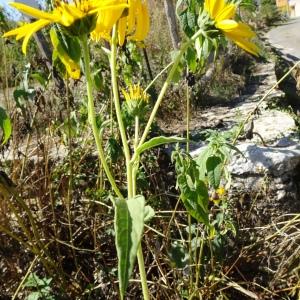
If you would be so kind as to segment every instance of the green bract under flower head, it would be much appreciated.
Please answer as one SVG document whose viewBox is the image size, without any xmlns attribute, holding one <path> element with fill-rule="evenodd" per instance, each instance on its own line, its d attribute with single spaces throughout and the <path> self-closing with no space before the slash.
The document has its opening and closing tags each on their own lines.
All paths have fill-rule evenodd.
<svg viewBox="0 0 300 300">
<path fill-rule="evenodd" d="M 142 89 L 139 84 L 135 85 L 130 85 L 128 91 L 122 90 L 122 92 L 125 98 L 127 107 L 129 113 L 135 116 L 141 116 L 145 113 L 145 109 L 148 103 L 149 99 L 149 95 L 144 91 Z"/>
</svg>

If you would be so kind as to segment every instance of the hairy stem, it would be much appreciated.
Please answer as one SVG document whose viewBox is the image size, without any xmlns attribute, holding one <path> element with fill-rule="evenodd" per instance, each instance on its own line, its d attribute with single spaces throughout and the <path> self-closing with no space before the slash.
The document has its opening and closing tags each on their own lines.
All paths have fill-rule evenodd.
<svg viewBox="0 0 300 300">
<path fill-rule="evenodd" d="M 88 45 L 87 36 L 82 36 L 81 41 L 83 51 L 84 65 L 85 73 L 87 84 L 88 109 L 89 122 L 90 122 L 95 140 L 99 157 L 102 163 L 103 168 L 110 183 L 114 191 L 118 197 L 122 199 L 124 198 L 120 191 L 110 170 L 106 161 L 104 152 L 99 133 L 99 128 L 97 127 L 95 109 L 94 104 L 94 100 L 92 90 L 93 83 L 91 74 L 90 65 L 90 57 Z"/>
</svg>

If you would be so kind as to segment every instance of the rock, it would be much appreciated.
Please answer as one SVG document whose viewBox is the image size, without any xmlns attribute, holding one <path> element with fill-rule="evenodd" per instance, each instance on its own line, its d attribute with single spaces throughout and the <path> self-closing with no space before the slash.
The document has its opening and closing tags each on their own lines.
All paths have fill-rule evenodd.
<svg viewBox="0 0 300 300">
<path fill-rule="evenodd" d="M 287 113 L 275 110 L 263 110 L 261 114 L 254 120 L 254 127 L 253 131 L 259 134 L 263 139 L 266 144 L 273 142 L 278 143 L 280 138 L 287 137 L 293 134 L 295 126 L 295 122 L 293 118 Z M 261 143 L 261 139 L 254 135 L 254 141 Z"/>
<path fill-rule="evenodd" d="M 243 153 L 244 157 L 240 154 L 233 156 L 233 160 L 229 166 L 229 169 L 232 175 L 242 176 L 255 175 L 262 176 L 267 175 L 276 177 L 281 176 L 285 173 L 293 171 L 300 162 L 300 144 L 290 146 L 286 147 L 265 147 L 259 146 L 253 143 L 243 143 L 238 146 L 239 150 Z"/>
<path fill-rule="evenodd" d="M 254 219 L 257 225 L 263 225 L 268 223 L 278 217 L 286 214 L 299 212 L 300 208 L 300 187 L 298 179 L 300 175 L 300 144 L 294 141 L 283 138 L 286 146 L 276 147 L 264 147 L 251 143 L 243 143 L 237 146 L 244 156 L 240 154 L 234 155 L 229 167 L 232 178 L 232 185 L 228 195 L 230 199 L 240 199 L 247 195 L 249 199 L 249 209 L 252 210 L 254 206 L 256 216 Z"/>
</svg>

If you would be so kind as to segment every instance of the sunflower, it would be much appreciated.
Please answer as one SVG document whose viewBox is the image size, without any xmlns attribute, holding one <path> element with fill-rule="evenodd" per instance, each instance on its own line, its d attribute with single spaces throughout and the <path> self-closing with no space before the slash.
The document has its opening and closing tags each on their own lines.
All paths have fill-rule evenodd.
<svg viewBox="0 0 300 300">
<path fill-rule="evenodd" d="M 241 48 L 254 55 L 258 56 L 259 52 L 258 46 L 251 41 L 256 35 L 249 26 L 241 22 L 237 22 L 233 19 L 236 13 L 237 6 L 235 4 L 226 2 L 225 0 L 205 0 L 204 7 L 208 13 L 210 17 L 214 22 L 216 28 L 223 32 L 226 37 L 231 40 Z"/>
<path fill-rule="evenodd" d="M 9 4 L 23 13 L 37 19 L 35 22 L 26 24 L 20 27 L 5 33 L 3 37 L 16 36 L 17 40 L 24 38 L 22 48 L 23 53 L 26 54 L 26 50 L 29 39 L 34 33 L 52 23 L 60 24 L 72 35 L 80 35 L 87 34 L 94 30 L 97 20 L 102 17 L 102 12 L 106 12 L 107 21 L 106 19 L 107 27 L 111 29 L 112 27 L 122 15 L 124 8 L 128 7 L 127 0 L 74 0 L 70 3 L 62 0 L 56 0 L 55 2 L 54 9 L 50 12 L 46 12 L 26 5 L 21 3 L 11 3 Z"/>
<path fill-rule="evenodd" d="M 147 4 L 145 0 L 129 0 L 128 2 L 129 6 L 127 10 L 124 11 L 121 17 L 118 22 L 118 35 L 119 45 L 123 45 L 126 38 L 129 40 L 139 41 L 143 41 L 146 37 L 149 31 L 150 18 Z M 101 17 L 97 19 L 96 27 L 92 34 L 92 38 L 96 40 L 103 38 L 110 40 L 110 31 L 111 27 L 109 23 L 110 15 L 110 11 L 104 11 L 99 12 Z"/>
</svg>

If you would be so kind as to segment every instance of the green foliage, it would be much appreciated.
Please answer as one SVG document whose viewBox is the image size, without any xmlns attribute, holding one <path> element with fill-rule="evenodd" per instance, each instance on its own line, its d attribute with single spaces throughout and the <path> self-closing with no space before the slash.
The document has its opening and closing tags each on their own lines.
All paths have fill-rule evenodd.
<svg viewBox="0 0 300 300">
<path fill-rule="evenodd" d="M 143 63 L 142 65 L 143 58 L 141 54 L 140 48 L 134 43 L 133 42 L 129 42 L 121 49 L 124 50 L 120 52 L 120 57 L 119 66 L 118 64 L 119 71 L 122 76 L 122 78 L 127 86 L 131 85 L 135 80 L 137 81 L 141 81 L 141 75 L 143 75 Z"/>
<path fill-rule="evenodd" d="M 208 15 L 203 8 L 204 1 L 200 0 L 178 0 L 177 3 L 176 10 L 177 16 L 179 20 L 183 31 L 188 38 L 190 38 L 197 32 L 201 29 L 203 33 L 197 38 L 194 44 L 187 51 L 185 55 L 185 62 L 191 72 L 201 72 L 206 65 L 212 52 L 215 51 L 214 55 L 215 57 L 220 44 L 224 43 L 224 39 L 216 34 L 215 30 L 210 30 L 213 24 L 210 20 Z"/>
<path fill-rule="evenodd" d="M 283 20 L 283 16 L 282 15 L 278 9 L 276 5 L 276 1 L 270 0 L 262 0 L 261 3 L 259 13 L 259 15 L 262 21 L 268 26 L 270 26 Z"/>
<path fill-rule="evenodd" d="M 177 186 L 181 192 L 180 197 L 182 201 L 190 215 L 194 218 L 199 222 L 209 226 L 208 209 L 208 203 L 209 199 L 207 187 L 203 180 L 200 180 L 199 171 L 196 162 L 187 154 L 183 153 L 179 151 L 174 151 L 172 154 L 172 161 L 175 162 L 175 167 L 177 175 Z"/>
<path fill-rule="evenodd" d="M 230 142 L 233 133 L 220 133 L 216 131 L 212 130 L 208 130 L 206 140 L 208 143 L 201 152 L 198 157 L 195 158 L 195 160 L 199 169 L 200 177 L 203 180 L 208 180 L 209 184 L 214 188 L 218 188 L 217 183 L 220 183 L 220 177 L 225 176 L 226 180 L 230 182 L 230 175 L 226 168 L 226 163 L 230 162 L 231 154 L 232 150 L 240 153 L 239 149 L 232 145 Z"/>
<path fill-rule="evenodd" d="M 80 68 L 79 63 L 81 56 L 81 50 L 79 40 L 75 37 L 70 37 L 66 35 L 63 35 L 61 31 L 57 30 L 53 27 L 50 31 L 50 36 L 52 44 L 54 48 L 53 53 L 53 61 L 54 65 L 60 66 L 59 71 L 60 69 L 64 76 L 66 72 L 74 79 L 79 79 L 80 75 Z M 64 67 L 58 63 L 58 59 L 60 63 L 62 63 Z"/>
<path fill-rule="evenodd" d="M 41 278 L 35 273 L 30 273 L 24 284 L 24 287 L 30 288 L 31 292 L 30 293 L 27 297 L 26 299 L 29 300 L 54 300 L 55 298 L 53 295 L 51 286 L 52 278 Z"/>
<path fill-rule="evenodd" d="M 127 200 L 121 199 L 115 199 L 115 226 L 116 244 L 118 256 L 118 270 L 119 284 L 121 299 L 124 299 L 125 294 L 135 261 L 138 248 L 139 247 L 143 232 L 145 215 L 145 201 L 144 197 L 140 195 Z M 148 208 L 147 210 L 147 216 L 151 214 Z"/>
<path fill-rule="evenodd" d="M 136 149 L 136 151 L 137 155 L 141 155 L 144 151 L 152 149 L 152 148 L 167 144 L 173 143 L 177 143 L 182 142 L 180 143 L 186 142 L 186 139 L 177 137 L 170 137 L 158 136 L 160 137 L 155 137 L 144 143 Z"/>
<path fill-rule="evenodd" d="M 223 163 L 220 157 L 216 156 L 209 156 L 206 162 L 206 167 L 208 180 L 211 185 L 214 189 L 217 189 L 220 185 L 221 180 L 222 168 Z"/>
<path fill-rule="evenodd" d="M 0 108 L 0 126 L 3 132 L 2 143 L 2 145 L 6 143 L 10 137 L 12 132 L 12 127 L 10 118 L 7 113 L 5 109 L 1 107 Z"/>
<path fill-rule="evenodd" d="M 187 248 L 181 243 L 177 241 L 176 241 L 171 244 L 171 247 L 168 253 L 172 266 L 176 268 L 183 268 L 187 266 L 189 262 L 189 254 Z"/>
</svg>

